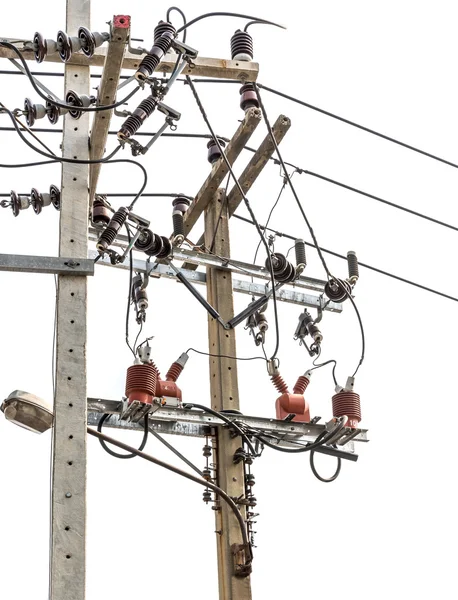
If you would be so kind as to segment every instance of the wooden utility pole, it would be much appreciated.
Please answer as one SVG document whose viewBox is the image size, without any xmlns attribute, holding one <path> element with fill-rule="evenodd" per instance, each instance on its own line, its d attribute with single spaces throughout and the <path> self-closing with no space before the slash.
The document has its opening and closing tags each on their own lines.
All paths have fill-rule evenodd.
<svg viewBox="0 0 458 600">
<path fill-rule="evenodd" d="M 58 275 L 57 318 L 56 383 L 54 403 L 52 512 L 51 535 L 51 551 L 50 600 L 85 600 L 86 506 L 86 431 L 87 413 L 86 402 L 87 280 L 86 276 Z M 88 250 L 88 236 L 87 232 L 89 165 L 63 162 L 62 171 L 62 205 L 60 223 L 59 256 L 86 258 Z M 67 114 L 64 119 L 62 154 L 64 158 L 89 160 L 88 136 L 89 132 L 89 113 L 83 113 L 77 121 Z M 90 0 L 67 0 L 66 33 L 75 37 L 80 26 L 90 27 Z M 71 89 L 80 94 L 89 94 L 90 66 L 65 65 L 65 91 Z"/>
<path fill-rule="evenodd" d="M 226 503 L 220 503 L 215 511 L 217 543 L 219 590 L 219 600 L 251 600 L 250 576 L 241 577 L 236 574 L 236 566 L 245 560 L 246 553 L 236 551 L 243 542 L 239 525 L 233 513 Z M 241 442 L 239 437 L 233 437 L 228 429 L 218 428 L 216 439 L 215 460 L 217 467 L 217 483 L 229 496 L 236 498 L 245 496 L 244 463 L 234 464 L 233 457 Z M 216 411 L 239 410 L 237 360 L 214 356 L 210 356 L 210 378 L 211 406 Z M 230 257 L 228 217 L 228 205 L 224 190 L 220 189 L 214 195 L 213 199 L 205 211 L 205 243 L 208 248 L 214 240 L 214 252 L 221 256 Z M 231 273 L 223 269 L 207 268 L 207 299 L 226 322 L 233 317 L 233 290 Z M 235 329 L 226 330 L 214 319 L 209 316 L 209 353 L 217 355 L 236 356 Z M 241 513 L 246 517 L 245 506 L 240 506 Z"/>
</svg>

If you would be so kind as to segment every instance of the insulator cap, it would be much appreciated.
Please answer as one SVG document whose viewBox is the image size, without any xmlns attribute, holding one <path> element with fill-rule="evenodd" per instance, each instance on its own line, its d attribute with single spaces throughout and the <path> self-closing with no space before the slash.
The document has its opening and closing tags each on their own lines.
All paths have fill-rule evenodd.
<svg viewBox="0 0 458 600">
<path fill-rule="evenodd" d="M 52 203 L 55 209 L 60 211 L 61 209 L 61 196 L 60 189 L 56 186 L 51 184 L 49 192 L 51 200 Z"/>
<path fill-rule="evenodd" d="M 20 211 L 28 209 L 30 202 L 28 196 L 19 195 L 14 191 L 12 190 L 10 195 L 11 199 L 11 206 L 14 216 L 18 216 Z"/>
<path fill-rule="evenodd" d="M 295 269 L 292 264 L 288 261 L 284 255 L 280 253 L 274 253 L 271 255 L 272 267 L 273 271 L 275 280 L 279 282 L 286 283 L 293 281 L 296 277 L 296 273 Z M 270 267 L 269 258 L 266 258 L 265 265 L 266 269 L 270 272 Z"/>
<path fill-rule="evenodd" d="M 340 417 L 346 415 L 348 419 L 346 426 L 352 428 L 358 428 L 358 425 L 361 420 L 361 414 L 360 397 L 357 393 L 349 391 L 342 391 L 332 396 L 333 416 L 336 417 Z"/>
<path fill-rule="evenodd" d="M 41 33 L 35 32 L 33 39 L 33 44 L 34 50 L 35 60 L 39 63 L 43 62 L 47 56 L 56 53 L 58 49 L 57 46 L 57 42 L 51 39 L 45 39 Z"/>
<path fill-rule="evenodd" d="M 174 211 L 180 211 L 183 213 L 185 213 L 189 207 L 191 203 L 190 199 L 182 196 L 177 196 L 177 197 L 173 199 L 172 204 Z"/>
<path fill-rule="evenodd" d="M 80 40 L 82 52 L 88 57 L 92 57 L 94 53 L 96 48 L 101 46 L 104 42 L 110 40 L 110 34 L 108 33 L 91 32 L 91 31 L 84 27 L 80 27 L 78 30 L 78 36 Z"/>
<path fill-rule="evenodd" d="M 69 90 L 66 95 L 66 103 L 73 106 L 77 107 L 86 108 L 95 103 L 96 99 L 95 96 L 79 95 L 74 90 Z M 68 112 L 71 117 L 75 119 L 79 119 L 84 111 L 79 110 L 75 110 L 70 108 Z"/>
</svg>

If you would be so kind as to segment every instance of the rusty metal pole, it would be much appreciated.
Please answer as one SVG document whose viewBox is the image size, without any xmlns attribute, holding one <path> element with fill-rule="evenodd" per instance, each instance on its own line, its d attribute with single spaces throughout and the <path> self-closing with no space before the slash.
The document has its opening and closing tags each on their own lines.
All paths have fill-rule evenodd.
<svg viewBox="0 0 458 600">
<path fill-rule="evenodd" d="M 239 525 L 233 513 L 225 503 L 221 503 L 215 512 L 216 524 L 219 588 L 219 600 L 251 600 L 251 588 L 250 577 L 238 575 L 236 565 L 244 561 L 244 554 L 236 551 L 243 542 Z M 245 487 L 243 463 L 234 464 L 233 459 L 234 453 L 241 444 L 240 438 L 232 436 L 226 428 L 218 428 L 215 451 L 215 462 L 217 466 L 217 484 L 232 498 L 245 497 Z M 237 367 L 236 360 L 210 356 L 210 373 L 211 407 L 216 410 L 239 410 Z M 218 223 L 218 228 L 214 243 L 214 252 L 221 256 L 230 257 L 230 250 L 227 203 L 224 190 L 219 189 L 205 212 L 205 242 L 208 247 L 211 243 Z M 226 322 L 234 315 L 232 277 L 230 272 L 215 268 L 207 268 L 207 299 Z M 209 336 L 209 353 L 218 355 L 236 356 L 235 331 L 225 329 L 209 316 L 208 330 Z M 238 506 L 245 518 L 245 506 Z M 224 203 L 222 213 L 220 206 Z"/>
</svg>

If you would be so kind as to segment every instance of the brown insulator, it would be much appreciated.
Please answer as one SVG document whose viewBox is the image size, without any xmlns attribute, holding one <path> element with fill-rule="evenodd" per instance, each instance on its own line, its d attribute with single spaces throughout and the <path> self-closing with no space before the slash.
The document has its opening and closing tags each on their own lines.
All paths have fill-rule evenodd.
<svg viewBox="0 0 458 600">
<path fill-rule="evenodd" d="M 212 500 L 212 496 L 210 490 L 209 492 L 208 490 L 203 492 L 203 501 L 207 504 Z"/>
<path fill-rule="evenodd" d="M 280 394 L 288 394 L 288 387 L 279 373 L 270 377 L 273 384 L 277 390 Z"/>
<path fill-rule="evenodd" d="M 96 196 L 93 202 L 92 211 L 92 220 L 94 224 L 103 225 L 108 225 L 111 219 L 112 213 L 107 205 L 108 203 L 105 197 Z"/>
<path fill-rule="evenodd" d="M 157 369 L 151 364 L 136 364 L 129 367 L 127 371 L 125 394 L 129 401 L 129 402 L 138 401 L 145 404 L 152 404 L 152 400 L 156 393 L 157 375 Z"/>
<path fill-rule="evenodd" d="M 310 382 L 309 378 L 305 376 L 300 376 L 297 381 L 293 389 L 293 393 L 296 394 L 304 394 L 305 391 Z"/>
<path fill-rule="evenodd" d="M 240 93 L 240 99 L 240 106 L 245 112 L 249 108 L 254 107 L 259 109 L 259 103 L 254 87 L 252 83 L 247 83 L 241 86 L 239 93 Z"/>
<path fill-rule="evenodd" d="M 212 449 L 210 445 L 208 444 L 207 444 L 202 448 L 204 457 L 210 457 L 212 454 Z"/>
<path fill-rule="evenodd" d="M 282 420 L 292 414 L 295 415 L 292 421 L 299 422 L 310 422 L 310 410 L 309 405 L 302 394 L 292 393 L 294 394 L 284 393 L 276 400 L 276 418 Z"/>
<path fill-rule="evenodd" d="M 166 375 L 166 379 L 167 381 L 176 382 L 178 378 L 183 370 L 183 366 L 177 362 L 174 362 L 169 369 Z"/>
<path fill-rule="evenodd" d="M 332 396 L 333 416 L 336 417 L 340 417 L 345 415 L 349 418 L 345 426 L 353 428 L 358 428 L 358 425 L 361 420 L 360 395 L 354 392 L 344 390 Z"/>
</svg>

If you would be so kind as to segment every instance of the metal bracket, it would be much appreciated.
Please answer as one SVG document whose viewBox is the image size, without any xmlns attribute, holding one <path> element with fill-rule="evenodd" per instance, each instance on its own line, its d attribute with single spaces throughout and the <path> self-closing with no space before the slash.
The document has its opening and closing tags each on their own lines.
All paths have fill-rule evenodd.
<svg viewBox="0 0 458 600">
<path fill-rule="evenodd" d="M 46 257 L 42 256 L 24 255 L 0 254 L 0 271 L 12 271 L 30 273 L 36 273 L 66 275 L 79 275 L 83 276 L 94 275 L 94 260 L 85 258 Z"/>
</svg>

